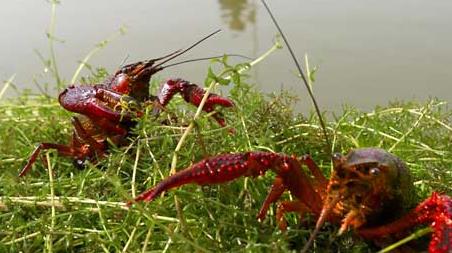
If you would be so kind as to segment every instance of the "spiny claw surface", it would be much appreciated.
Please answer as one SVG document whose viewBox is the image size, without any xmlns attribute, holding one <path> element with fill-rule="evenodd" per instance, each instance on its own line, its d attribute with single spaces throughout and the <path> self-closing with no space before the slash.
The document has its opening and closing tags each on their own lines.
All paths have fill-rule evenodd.
<svg viewBox="0 0 452 253">
<path fill-rule="evenodd" d="M 227 182 L 242 176 L 258 176 L 263 174 L 273 165 L 285 157 L 282 156 L 275 153 L 265 152 L 246 152 L 248 153 L 232 154 L 227 154 L 205 159 L 197 163 L 186 169 L 182 170 L 171 176 L 165 179 L 152 188 L 139 195 L 134 201 L 151 201 L 161 193 L 168 190 L 182 185 L 194 183 L 199 185 L 216 184 Z"/>
<path fill-rule="evenodd" d="M 425 209 L 427 214 L 432 217 L 425 217 L 426 220 L 431 220 L 431 224 L 433 231 L 432 238 L 429 247 L 429 252 L 434 253 L 452 253 L 452 198 L 446 195 L 441 195 L 434 192 L 431 197 L 422 203 L 420 204 L 419 208 L 421 212 Z"/>
<path fill-rule="evenodd" d="M 186 102 L 190 103 L 195 106 L 199 106 L 206 91 L 197 85 L 181 79 L 170 79 L 161 85 L 158 95 L 158 100 L 161 105 L 164 106 L 168 103 L 175 94 L 180 93 Z M 223 97 L 213 93 L 210 93 L 205 104 L 204 103 L 203 111 L 208 112 L 213 112 L 216 106 L 229 107 L 233 107 L 234 105 L 233 101 L 225 97 Z M 219 125 L 224 127 L 226 125 L 223 117 L 217 113 L 218 114 L 214 114 L 214 118 L 218 123 Z"/>
</svg>

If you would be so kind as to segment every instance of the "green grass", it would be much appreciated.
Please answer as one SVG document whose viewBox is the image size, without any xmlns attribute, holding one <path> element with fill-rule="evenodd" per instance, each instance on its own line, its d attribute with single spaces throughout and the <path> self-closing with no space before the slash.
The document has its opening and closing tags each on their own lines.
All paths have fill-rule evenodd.
<svg viewBox="0 0 452 253">
<path fill-rule="evenodd" d="M 0 251 L 18 252 L 53 251 L 111 252 L 116 251 L 138 252 L 145 251 L 189 252 L 220 251 L 247 252 L 284 252 L 301 247 L 306 241 L 314 225 L 300 224 L 295 215 L 288 215 L 289 229 L 285 234 L 276 227 L 273 208 L 265 221 L 259 223 L 255 217 L 274 177 L 273 173 L 254 179 L 239 179 L 227 184 L 207 187 L 188 185 L 172 191 L 148 204 L 138 204 L 127 210 L 124 202 L 169 175 L 173 153 L 185 127 L 190 123 L 196 109 L 185 105 L 182 99 L 176 98 L 162 115 L 155 119 L 149 114 L 140 120 L 129 146 L 112 149 L 108 157 L 95 166 L 90 164 L 85 170 L 77 170 L 69 158 L 57 156 L 55 151 L 44 152 L 42 157 L 49 160 L 53 173 L 49 174 L 39 159 L 30 174 L 20 180 L 17 175 L 38 142 L 68 143 L 71 136 L 70 113 L 62 109 L 55 99 L 22 96 L 12 101 L 0 103 Z M 452 176 L 452 145 L 451 111 L 445 102 L 432 100 L 424 102 L 397 102 L 367 113 L 348 107 L 327 123 L 329 136 L 333 139 L 334 151 L 345 152 L 353 148 L 376 146 L 389 150 L 407 162 L 413 175 L 419 199 L 427 197 L 432 191 L 440 191 L 450 195 Z M 231 89 L 228 95 L 234 100 L 237 106 L 234 110 L 223 110 L 229 123 L 237 132 L 232 136 L 227 129 L 221 129 L 203 113 L 179 152 L 177 168 L 181 169 L 205 157 L 222 153 L 255 150 L 268 150 L 290 154 L 311 154 L 328 176 L 332 165 L 315 115 L 296 115 L 292 110 L 296 99 L 288 94 L 263 95 L 243 83 Z M 373 247 L 352 234 L 336 237 L 338 227 L 331 225 L 323 228 L 313 248 L 318 253 L 330 248 L 335 252 L 361 252 L 376 251 Z M 163 126 L 160 122 L 174 119 L 172 124 Z"/>
<path fill-rule="evenodd" d="M 174 99 L 166 111 L 156 119 L 147 112 L 134 130 L 135 135 L 128 146 L 111 149 L 108 157 L 96 165 L 89 165 L 83 170 L 75 169 L 70 158 L 57 156 L 55 151 L 43 152 L 42 158 L 48 160 L 50 171 L 38 160 L 30 173 L 20 180 L 17 175 L 26 162 L 35 145 L 41 142 L 69 143 L 72 132 L 70 117 L 74 115 L 60 107 L 56 99 L 48 96 L 32 96 L 23 95 L 8 101 L 0 100 L 0 252 L 120 252 L 285 252 L 301 248 L 307 240 L 314 224 L 300 220 L 293 214 L 288 215 L 289 229 L 284 233 L 278 230 L 274 217 L 274 207 L 262 223 L 255 218 L 275 175 L 271 172 L 257 179 L 239 179 L 227 184 L 202 187 L 189 185 L 171 191 L 149 204 L 138 204 L 129 209 L 125 207 L 125 202 L 169 175 L 175 149 L 183 133 L 192 122 L 196 109 L 186 105 L 181 98 Z M 343 112 L 327 122 L 328 132 L 333 144 L 333 151 L 345 153 L 352 148 L 376 146 L 389 150 L 407 162 L 414 177 L 414 185 L 420 201 L 435 190 L 451 195 L 452 140 L 451 113 L 447 103 L 436 100 L 423 102 L 407 102 L 393 103 L 370 112 L 363 112 L 351 107 L 344 107 Z M 177 168 L 181 169 L 205 157 L 222 153 L 264 150 L 300 155 L 310 153 L 327 176 L 331 168 L 330 151 L 326 146 L 316 115 L 298 115 L 292 112 L 296 99 L 287 93 L 263 95 L 244 83 L 243 77 L 227 94 L 237 103 L 235 110 L 223 110 L 229 124 L 237 132 L 232 136 L 227 129 L 221 129 L 203 113 L 179 150 Z M 316 252 L 375 252 L 373 246 L 350 233 L 337 237 L 338 226 L 328 225 L 321 230 L 312 249 Z M 55 35 L 55 12 L 58 1 L 51 1 L 52 13 L 48 31 L 49 55 L 38 55 L 55 83 L 37 86 L 45 93 L 53 86 L 60 90 L 67 84 L 59 75 L 54 51 Z M 105 71 L 95 71 L 86 61 L 109 42 L 108 38 L 96 46 L 83 60 L 72 79 L 75 80 L 83 67 L 89 68 L 93 75 L 83 78 L 81 82 L 94 83 L 105 77 Z M 8 87 L 14 88 L 12 76 L 7 84 L 0 89 L 0 98 Z M 154 82 L 153 93 L 158 87 Z M 287 193 L 283 198 L 291 198 Z"/>
</svg>

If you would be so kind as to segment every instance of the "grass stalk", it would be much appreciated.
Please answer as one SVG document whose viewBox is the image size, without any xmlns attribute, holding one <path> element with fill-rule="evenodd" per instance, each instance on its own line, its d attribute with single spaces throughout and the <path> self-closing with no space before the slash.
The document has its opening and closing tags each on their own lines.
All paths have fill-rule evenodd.
<svg viewBox="0 0 452 253">
<path fill-rule="evenodd" d="M 149 228 L 145 238 L 141 252 L 143 253 L 147 252 L 147 246 L 149 243 L 152 233 L 153 226 L 149 227 Z"/>
<path fill-rule="evenodd" d="M 331 150 L 331 143 L 330 143 L 328 135 L 326 131 L 326 127 L 325 123 L 321 114 L 320 108 L 308 83 L 308 79 L 306 77 L 302 68 L 297 59 L 295 54 L 290 45 L 286 37 L 271 11 L 265 0 L 261 0 L 261 2 L 264 6 L 268 13 L 271 19 L 275 25 L 287 47 L 291 55 L 297 69 L 302 80 L 305 85 L 312 102 L 314 106 L 314 108 L 318 117 L 319 122 L 322 128 L 325 140 L 327 146 L 327 150 Z"/>
<path fill-rule="evenodd" d="M 428 111 L 430 107 L 430 104 L 427 105 L 427 106 L 423 108 L 420 115 L 418 119 L 409 130 L 405 132 L 402 137 L 397 140 L 397 142 L 392 145 L 388 150 L 390 152 L 402 141 L 409 135 L 410 135 L 415 128 L 417 128 L 423 118 Z"/>
<path fill-rule="evenodd" d="M 102 210 L 99 204 L 97 203 L 96 203 L 98 210 L 99 220 L 102 227 L 110 242 L 113 242 L 113 239 L 111 235 L 110 234 L 109 230 L 107 228 L 105 220 L 103 215 Z"/>
<path fill-rule="evenodd" d="M 26 240 L 31 239 L 41 234 L 41 232 L 39 231 L 37 232 L 35 232 L 19 238 L 17 238 L 11 241 L 4 243 L 4 245 L 9 245 L 18 243 Z"/>
<path fill-rule="evenodd" d="M 395 249 L 408 242 L 414 240 L 423 236 L 427 234 L 432 232 L 432 228 L 430 227 L 425 227 L 427 228 L 420 229 L 416 231 L 410 235 L 403 239 L 381 250 L 376 253 L 385 253 L 390 252 Z"/>
<path fill-rule="evenodd" d="M 7 89 L 11 86 L 13 81 L 15 78 L 15 74 L 13 74 L 8 80 L 4 82 L 4 86 L 3 87 L 0 91 L 0 100 L 1 100 L 3 96 Z"/>
<path fill-rule="evenodd" d="M 138 141 L 137 143 L 137 147 L 135 161 L 133 167 L 132 173 L 131 186 L 132 197 L 135 198 L 136 196 L 136 178 L 138 163 L 140 155 L 140 147 L 141 149 L 140 143 L 142 142 Z"/>
<path fill-rule="evenodd" d="M 109 36 L 107 39 L 103 40 L 96 44 L 94 48 L 87 53 L 87 54 L 80 63 L 77 68 L 72 77 L 70 81 L 71 84 L 74 84 L 76 82 L 79 75 L 82 70 L 87 64 L 92 57 L 101 50 L 105 48 L 108 44 L 115 40 L 116 38 L 125 33 L 125 29 L 124 27 L 120 27 L 119 31 Z"/>
<path fill-rule="evenodd" d="M 46 153 L 46 157 L 48 168 L 49 183 L 50 193 L 51 213 L 51 222 L 49 231 L 47 235 L 46 236 L 46 246 L 47 252 L 53 252 L 53 240 L 52 236 L 54 231 L 55 225 L 55 215 L 56 217 L 55 201 L 54 197 L 55 197 L 54 191 L 53 170 L 53 163 L 51 163 L 50 159 L 49 152 Z"/>
<path fill-rule="evenodd" d="M 130 210 L 127 206 L 126 202 L 121 202 L 99 201 L 94 199 L 74 197 L 62 196 L 56 196 L 43 198 L 35 196 L 11 197 L 3 196 L 0 199 L 0 207 L 6 208 L 8 203 L 16 204 L 21 205 L 34 205 L 40 207 L 47 207 L 64 208 L 68 203 L 76 205 L 86 204 L 89 205 L 103 206 L 112 208 L 116 208 L 126 210 Z"/>
<path fill-rule="evenodd" d="M 132 242 L 133 240 L 138 227 L 139 226 L 141 221 L 141 216 L 137 221 L 135 225 L 130 234 L 129 238 L 124 247 L 122 251 L 124 253 L 128 252 L 128 248 Z"/>
<path fill-rule="evenodd" d="M 57 0 L 52 0 L 50 1 L 51 5 L 51 18 L 47 34 L 49 46 L 50 60 L 50 68 L 52 73 L 53 73 L 58 91 L 62 89 L 64 85 L 61 79 L 59 74 L 55 51 L 54 47 L 54 43 L 56 40 L 55 34 L 56 16 L 56 10 L 57 4 L 60 2 Z"/>
</svg>

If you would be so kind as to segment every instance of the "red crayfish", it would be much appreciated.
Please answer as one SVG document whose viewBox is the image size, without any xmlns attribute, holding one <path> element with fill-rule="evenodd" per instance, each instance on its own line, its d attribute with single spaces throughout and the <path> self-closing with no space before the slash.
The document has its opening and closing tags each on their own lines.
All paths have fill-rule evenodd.
<svg viewBox="0 0 452 253">
<path fill-rule="evenodd" d="M 198 107 L 206 91 L 197 85 L 181 79 L 170 79 L 162 84 L 157 96 L 149 95 L 149 83 L 152 75 L 166 68 L 163 64 L 187 51 L 219 31 L 215 31 L 185 50 L 180 50 L 160 58 L 135 63 L 124 66 L 101 84 L 76 86 L 72 85 L 59 94 L 59 102 L 62 107 L 69 111 L 80 114 L 72 117 L 73 131 L 72 139 L 69 145 L 50 143 L 40 143 L 32 153 L 27 163 L 20 172 L 19 176 L 24 176 L 30 169 L 42 150 L 49 149 L 56 149 L 59 155 L 73 157 L 75 165 L 82 167 L 87 160 L 94 163 L 104 156 L 108 148 L 108 142 L 118 145 L 123 145 L 131 129 L 136 123 L 135 119 L 143 115 L 141 110 L 123 111 L 130 103 L 139 107 L 146 102 L 154 103 L 154 112 L 157 113 L 166 106 L 175 94 L 180 93 L 185 101 Z M 215 106 L 230 107 L 234 105 L 230 99 L 214 94 L 210 94 L 203 108 L 204 112 L 213 112 Z M 226 126 L 225 120 L 218 111 L 211 114 L 220 126 Z"/>
<path fill-rule="evenodd" d="M 429 251 L 433 253 L 452 252 L 452 197 L 435 193 L 410 211 L 404 210 L 413 200 L 413 187 L 410 174 L 405 164 L 402 160 L 386 151 L 378 148 L 363 148 L 350 151 L 346 156 L 339 154 L 334 154 L 332 158 L 334 170 L 329 180 L 325 178 L 318 167 L 308 154 L 300 158 L 282 154 L 267 152 L 251 152 L 220 155 L 203 160 L 165 179 L 152 188 L 138 196 L 134 201 L 151 201 L 161 194 L 169 189 L 192 183 L 203 185 L 224 183 L 242 176 L 249 177 L 255 177 L 263 174 L 270 169 L 276 173 L 276 178 L 257 216 L 258 219 L 263 220 L 271 204 L 277 201 L 287 189 L 297 200 L 291 201 L 283 201 L 279 203 L 276 213 L 277 223 L 281 229 L 285 230 L 287 225 L 284 216 L 285 212 L 297 212 L 302 216 L 308 213 L 312 213 L 318 218 L 315 229 L 305 247 L 304 252 L 308 249 L 318 231 L 325 221 L 341 224 L 339 234 L 350 228 L 354 229 L 358 235 L 366 239 L 377 240 L 406 230 L 414 226 L 422 224 L 430 224 L 433 230 L 432 239 L 429 246 Z M 302 165 L 306 165 L 313 177 L 309 177 L 302 169 Z"/>
</svg>

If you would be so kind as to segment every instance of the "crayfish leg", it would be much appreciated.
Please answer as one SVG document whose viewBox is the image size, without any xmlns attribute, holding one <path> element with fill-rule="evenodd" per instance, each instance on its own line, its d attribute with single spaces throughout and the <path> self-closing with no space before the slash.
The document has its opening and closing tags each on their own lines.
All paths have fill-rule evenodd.
<svg viewBox="0 0 452 253">
<path fill-rule="evenodd" d="M 27 163 L 24 167 L 19 174 L 19 177 L 26 175 L 31 168 L 34 163 L 42 150 L 53 149 L 57 150 L 58 155 L 72 157 L 83 160 L 87 157 L 94 158 L 94 157 L 103 155 L 106 148 L 104 144 L 98 142 L 84 129 L 83 125 L 77 117 L 72 117 L 72 122 L 74 129 L 72 140 L 70 145 L 57 144 L 53 143 L 42 143 L 38 145 L 32 153 Z"/>
<path fill-rule="evenodd" d="M 285 231 L 287 228 L 287 222 L 284 216 L 286 213 L 291 212 L 296 212 L 300 215 L 300 221 L 306 213 L 310 212 L 310 209 L 302 202 L 298 200 L 294 200 L 296 201 L 284 201 L 278 204 L 277 210 L 275 215 L 278 226 L 281 231 Z"/>
<path fill-rule="evenodd" d="M 307 166 L 311 173 L 313 175 L 317 185 L 315 186 L 319 189 L 323 189 L 324 192 L 327 189 L 328 181 L 320 169 L 310 155 L 305 155 L 300 158 L 300 162 L 305 165 Z"/>
<path fill-rule="evenodd" d="M 266 197 L 258 214 L 257 217 L 258 220 L 262 221 L 264 220 L 270 206 L 270 205 L 278 200 L 287 188 L 286 187 L 283 180 L 280 176 L 276 176 L 274 181 L 271 187 L 269 192 Z"/>
<path fill-rule="evenodd" d="M 56 149 L 57 150 L 59 155 L 68 156 L 72 156 L 76 153 L 74 149 L 72 147 L 60 144 L 50 143 L 40 143 L 35 149 L 32 153 L 27 163 L 19 173 L 19 177 L 22 177 L 26 175 L 29 171 L 39 155 L 42 150 L 52 149 Z"/>
</svg>

